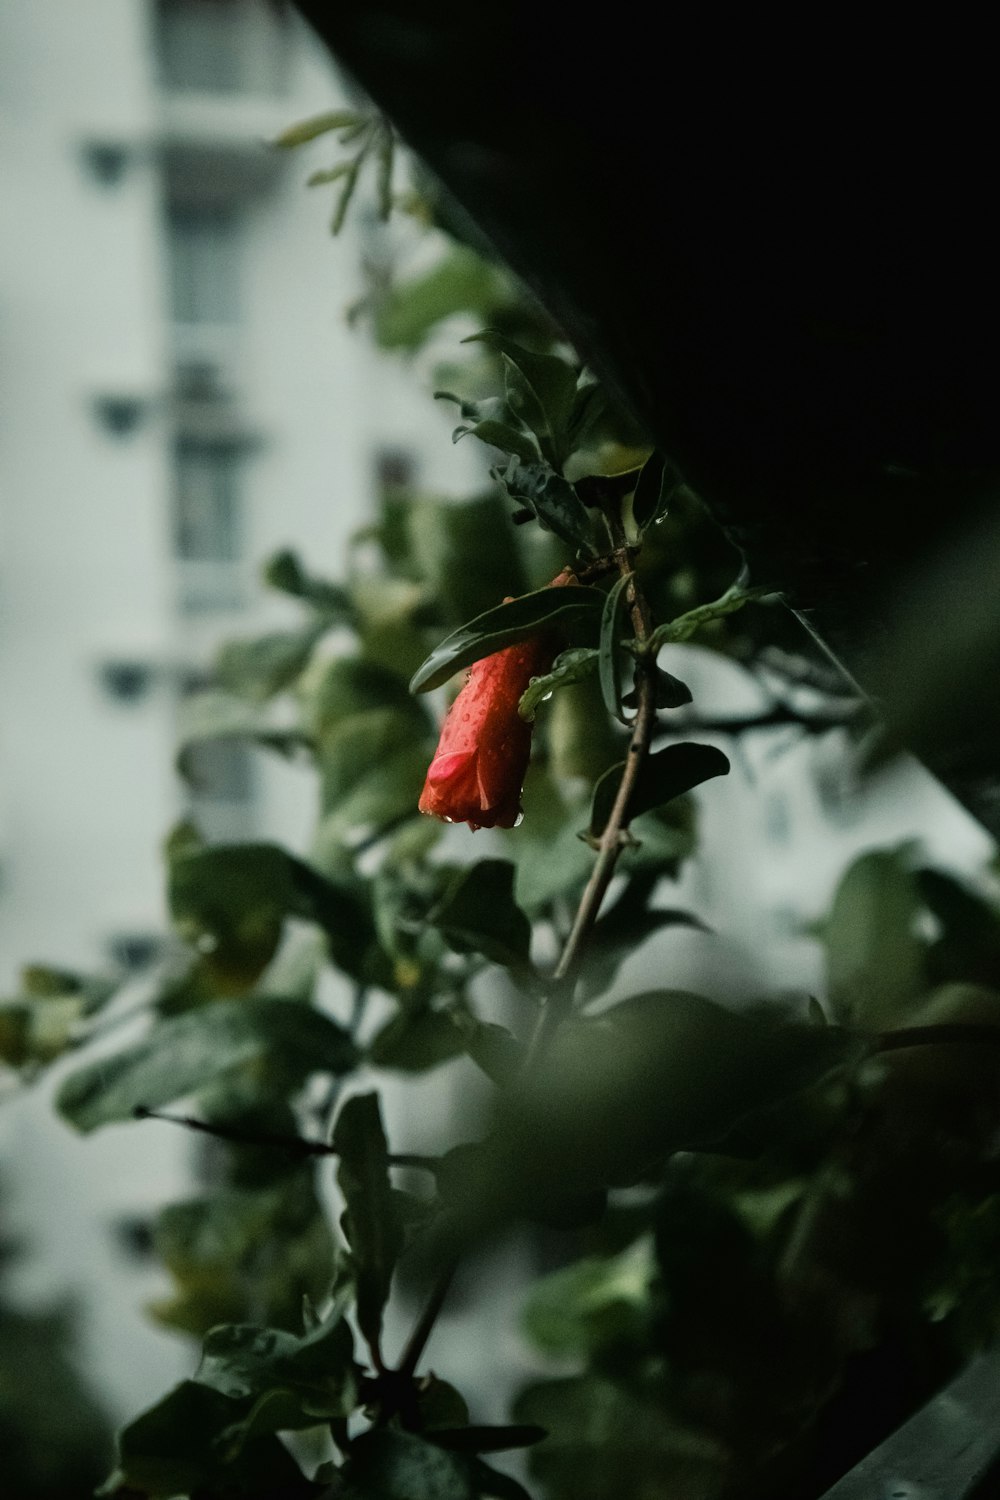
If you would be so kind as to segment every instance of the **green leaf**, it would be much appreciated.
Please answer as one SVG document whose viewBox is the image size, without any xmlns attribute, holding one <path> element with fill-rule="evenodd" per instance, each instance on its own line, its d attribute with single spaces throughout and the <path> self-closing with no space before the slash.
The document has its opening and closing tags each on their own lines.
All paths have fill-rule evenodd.
<svg viewBox="0 0 1000 1500">
<path fill-rule="evenodd" d="M 600 591 L 588 587 L 566 586 L 541 589 L 489 610 L 448 636 L 428 657 L 412 678 L 410 692 L 425 692 L 442 685 L 458 671 L 480 659 L 545 630 L 564 629 L 597 622 L 605 598 Z"/>
<path fill-rule="evenodd" d="M 344 828 L 370 820 L 363 815 L 368 802 L 378 800 L 378 793 L 372 799 L 370 782 L 382 784 L 381 769 L 391 763 L 396 773 L 401 751 L 413 750 L 416 738 L 416 758 L 425 772 L 432 748 L 429 741 L 427 720 L 422 713 L 413 714 L 413 699 L 408 699 L 409 709 L 389 708 L 374 709 L 342 719 L 324 733 L 319 745 L 318 761 L 322 777 L 321 802 L 323 815 L 339 810 Z M 398 773 L 389 778 L 390 786 L 398 780 Z M 416 789 L 418 796 L 423 779 L 422 774 Z M 403 756 L 402 764 L 415 758 Z M 413 804 L 407 799 L 403 807 Z"/>
<path fill-rule="evenodd" d="M 391 128 L 384 119 L 377 134 L 375 147 L 376 159 L 376 199 L 380 218 L 384 223 L 390 218 L 392 207 L 392 181 L 395 151 L 395 138 Z"/>
<path fill-rule="evenodd" d="M 262 570 L 263 581 L 269 586 L 311 605 L 331 622 L 350 623 L 352 614 L 349 596 L 341 585 L 313 576 L 305 570 L 297 554 L 289 549 L 282 549 L 267 559 Z"/>
<path fill-rule="evenodd" d="M 445 319 L 462 312 L 488 318 L 498 306 L 509 303 L 511 296 L 510 283 L 506 275 L 467 247 L 454 245 L 430 271 L 393 285 L 381 297 L 376 306 L 375 321 L 375 338 L 382 349 L 415 350 L 423 344 L 433 329 Z"/>
<path fill-rule="evenodd" d="M 181 1494 L 225 1495 L 233 1500 L 273 1500 L 278 1494 L 285 1500 L 301 1500 L 315 1492 L 279 1440 L 269 1435 L 244 1443 L 228 1444 L 225 1437 L 234 1420 L 234 1403 L 225 1396 L 195 1381 L 185 1381 L 124 1429 L 119 1438 L 119 1472 L 108 1485 L 133 1489 L 151 1500 L 168 1500 Z"/>
<path fill-rule="evenodd" d="M 274 1426 L 266 1429 L 258 1416 L 257 1431 L 305 1428 L 334 1417 L 348 1417 L 355 1407 L 357 1392 L 357 1370 L 353 1357 L 353 1340 L 349 1327 L 339 1313 L 302 1338 L 281 1330 L 251 1324 L 218 1326 L 207 1333 L 195 1379 L 233 1399 L 259 1398 L 280 1393 L 292 1399 L 283 1401 Z"/>
<path fill-rule="evenodd" d="M 482 342 L 500 354 L 505 364 L 508 407 L 538 436 L 543 453 L 556 468 L 560 467 L 569 451 L 567 432 L 575 401 L 578 375 L 575 368 L 557 356 L 534 353 L 499 333 L 487 329 L 464 342 Z"/>
<path fill-rule="evenodd" d="M 621 643 L 628 611 L 627 591 L 633 576 L 629 574 L 619 578 L 607 594 L 602 615 L 598 666 L 601 691 L 605 706 L 610 714 L 625 724 L 628 720 L 623 710 L 622 659 Z"/>
<path fill-rule="evenodd" d="M 510 1475 L 496 1471 L 480 1460 L 474 1460 L 471 1471 L 477 1494 L 485 1500 L 533 1500 L 526 1489 Z"/>
<path fill-rule="evenodd" d="M 380 1346 L 382 1314 L 390 1292 L 393 1273 L 404 1243 L 402 1227 L 394 1204 L 389 1174 L 389 1158 L 377 1093 L 354 1095 L 340 1109 L 331 1140 L 340 1157 L 337 1182 L 346 1204 L 343 1227 L 350 1246 L 356 1277 L 358 1326 L 373 1351 Z"/>
<path fill-rule="evenodd" d="M 202 954 L 213 977 L 223 990 L 236 993 L 254 983 L 276 952 L 285 918 L 295 905 L 290 856 L 274 845 L 249 844 L 206 848 L 172 859 L 169 866 L 168 897 L 172 919 L 179 934 Z"/>
<path fill-rule="evenodd" d="M 348 172 L 344 175 L 342 187 L 337 200 L 330 226 L 331 234 L 335 236 L 339 234 L 345 222 L 347 213 L 359 179 L 361 162 L 363 158 L 360 154 L 351 164 Z"/>
<path fill-rule="evenodd" d="M 368 1047 L 368 1060 L 375 1066 L 411 1073 L 424 1072 L 451 1060 L 465 1051 L 462 1035 L 448 1013 L 423 1009 L 416 1011 L 402 1010 L 381 1028 Z"/>
<path fill-rule="evenodd" d="M 296 147 L 309 142 L 328 132 L 351 128 L 366 121 L 366 117 L 352 110 L 335 110 L 311 117 L 288 128 L 275 138 L 273 144 L 278 147 L 287 149 Z"/>
<path fill-rule="evenodd" d="M 456 443 L 466 436 L 474 436 L 487 445 L 514 456 L 529 464 L 538 462 L 538 451 L 529 434 L 508 422 L 486 419 L 467 425 L 461 425 L 454 430 L 452 437 Z"/>
<path fill-rule="evenodd" d="M 507 1029 L 495 1023 L 483 1022 L 463 1011 L 455 1012 L 454 1024 L 462 1037 L 465 1051 L 489 1078 L 501 1087 L 513 1081 L 523 1066 L 525 1055 L 523 1047 Z"/>
<path fill-rule="evenodd" d="M 687 742 L 669 746 L 648 756 L 642 765 L 629 805 L 630 819 L 662 806 L 711 778 L 729 773 L 729 762 L 723 752 L 712 746 Z M 621 762 L 608 770 L 594 788 L 589 833 L 592 838 L 599 838 L 604 831 L 614 803 L 625 764 Z"/>
<path fill-rule="evenodd" d="M 595 647 L 569 648 L 557 657 L 550 672 L 542 676 L 532 678 L 521 697 L 518 710 L 521 717 L 530 722 L 534 720 L 539 704 L 550 696 L 554 690 L 588 679 L 597 669 L 599 653 Z"/>
<path fill-rule="evenodd" d="M 186 696 L 180 704 L 176 763 L 179 774 L 196 787 L 198 775 L 197 757 L 191 754 L 193 747 L 210 742 L 224 740 L 243 740 L 291 759 L 301 752 L 311 750 L 312 742 L 299 727 L 287 725 L 275 717 L 274 710 L 225 693 L 210 690 Z"/>
<path fill-rule="evenodd" d="M 375 980 L 379 977 L 374 928 L 363 884 L 331 880 L 274 844 L 219 845 L 179 855 L 170 862 L 169 895 L 172 915 L 180 934 L 202 954 L 200 961 L 219 993 L 241 993 L 255 983 L 276 953 L 286 917 L 295 916 L 318 923 L 327 937 L 334 962 L 354 978 Z"/>
<path fill-rule="evenodd" d="M 642 468 L 633 494 L 632 505 L 632 515 L 636 529 L 640 534 L 664 514 L 666 498 L 669 493 L 668 485 L 669 471 L 662 453 L 654 452 Z"/>
<path fill-rule="evenodd" d="M 345 160 L 328 169 L 323 169 L 313 172 L 306 180 L 306 186 L 310 188 L 332 184 L 343 178 L 354 170 L 354 160 Z"/>
<path fill-rule="evenodd" d="M 415 707 L 409 695 L 406 679 L 382 666 L 359 657 L 337 657 L 315 660 L 297 686 L 297 694 L 302 704 L 303 718 L 307 730 L 318 738 L 335 729 L 340 721 L 371 710 L 392 709 L 412 715 Z M 414 724 L 429 722 L 419 708 Z"/>
<path fill-rule="evenodd" d="M 749 589 L 744 586 L 742 576 L 718 599 L 696 607 L 682 615 L 657 627 L 641 648 L 644 652 L 656 652 L 665 644 L 686 642 L 704 625 L 725 617 L 740 610 L 748 603 L 763 599 L 773 595 L 773 590 L 763 587 Z"/>
<path fill-rule="evenodd" d="M 913 1010 L 925 991 L 927 944 L 918 931 L 923 905 L 917 880 L 903 851 L 871 851 L 856 860 L 841 879 L 829 915 L 819 928 L 825 950 L 831 1006 L 836 1019 L 875 1029 L 901 1024 Z"/>
<path fill-rule="evenodd" d="M 440 904 L 428 915 L 428 921 L 439 931 L 452 949 L 460 953 L 480 953 L 492 961 L 509 968 L 523 969 L 530 964 L 531 923 L 513 899 L 514 866 L 505 860 L 483 860 L 465 871 Z"/>
<path fill-rule="evenodd" d="M 650 1289 L 657 1269 L 650 1236 L 639 1239 L 615 1257 L 585 1257 L 543 1278 L 532 1287 L 523 1314 L 524 1329 L 532 1343 L 545 1354 L 556 1359 L 579 1358 L 590 1359 L 621 1344 L 642 1344 L 650 1318 Z"/>
<path fill-rule="evenodd" d="M 496 490 L 492 489 L 463 503 L 418 497 L 408 505 L 406 533 L 410 558 L 446 627 L 453 627 L 494 606 L 497 600 L 526 592 L 530 586 L 520 558 L 517 539 L 506 502 Z"/>
<path fill-rule="evenodd" d="M 276 632 L 250 639 L 226 642 L 217 652 L 213 674 L 223 689 L 256 702 L 263 702 L 290 685 L 302 672 L 325 628 L 321 625 L 313 625 L 301 630 Z"/>
<path fill-rule="evenodd" d="M 367 1432 L 351 1444 L 349 1459 L 340 1476 L 342 1488 L 338 1493 L 342 1500 L 477 1500 L 478 1491 L 473 1481 L 471 1462 L 462 1455 L 449 1453 L 412 1433 L 384 1428 Z"/>
<path fill-rule="evenodd" d="M 516 1419 L 545 1427 L 549 1437 L 530 1452 L 529 1467 L 553 1500 L 607 1500 L 611 1496 L 683 1496 L 687 1500 L 710 1500 L 719 1493 L 729 1462 L 728 1451 L 708 1435 L 679 1427 L 668 1409 L 632 1395 L 596 1374 L 535 1384 L 523 1392 L 515 1404 Z"/>
<path fill-rule="evenodd" d="M 529 510 L 543 528 L 556 534 L 575 551 L 591 556 L 596 554 L 591 538 L 592 526 L 586 507 L 571 484 L 548 464 L 523 462 L 512 456 L 505 468 L 491 471 L 510 501 Z"/>
<path fill-rule="evenodd" d="M 613 908 L 597 922 L 585 950 L 581 980 L 583 992 L 586 998 L 594 998 L 606 992 L 613 982 L 621 964 L 651 936 L 664 929 L 678 926 L 706 931 L 704 924 L 690 912 L 671 908 L 646 908 L 644 897 L 652 890 L 656 878 L 639 875 L 625 890 Z"/>
<path fill-rule="evenodd" d="M 287 1157 L 272 1149 L 270 1155 L 282 1175 L 266 1187 L 221 1187 L 210 1195 L 169 1205 L 158 1215 L 153 1232 L 155 1253 L 177 1284 L 174 1294 L 153 1304 L 148 1311 L 163 1325 L 201 1336 L 220 1323 L 245 1322 L 252 1317 L 289 1329 L 299 1329 L 303 1294 L 325 1298 L 336 1255 L 326 1217 L 317 1197 L 311 1167 L 301 1164 L 291 1171 Z M 251 1148 L 241 1148 L 241 1159 L 245 1161 Z M 294 1122 L 284 1133 L 295 1133 Z"/>
<path fill-rule="evenodd" d="M 351 1038 L 340 1026 L 310 1006 L 292 1001 L 249 998 L 219 1001 L 157 1023 L 141 1042 L 78 1068 L 65 1079 L 55 1100 L 60 1113 L 82 1132 L 132 1117 L 138 1107 L 156 1108 L 192 1094 L 232 1070 L 266 1059 L 300 1081 L 317 1071 L 343 1075 L 356 1065 L 357 1055 Z"/>
</svg>

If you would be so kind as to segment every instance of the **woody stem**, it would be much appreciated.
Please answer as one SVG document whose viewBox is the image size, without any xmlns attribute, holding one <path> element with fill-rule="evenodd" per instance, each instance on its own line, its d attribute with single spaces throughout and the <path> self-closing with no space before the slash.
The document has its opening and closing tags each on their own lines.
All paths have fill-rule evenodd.
<svg viewBox="0 0 1000 1500">
<path fill-rule="evenodd" d="M 656 727 L 656 656 L 643 654 L 638 657 L 635 677 L 638 705 L 624 767 L 610 815 L 601 836 L 597 856 L 553 977 L 555 988 L 543 1010 L 530 1045 L 526 1066 L 530 1069 L 565 1016 L 569 995 L 565 989 L 560 994 L 560 984 L 572 976 L 589 934 L 596 921 L 615 870 L 630 819 L 629 806 Z M 619 512 L 611 503 L 605 511 L 619 574 L 628 579 L 627 600 L 636 640 L 645 641 L 653 628 L 648 605 L 632 569 L 632 558 Z"/>
</svg>

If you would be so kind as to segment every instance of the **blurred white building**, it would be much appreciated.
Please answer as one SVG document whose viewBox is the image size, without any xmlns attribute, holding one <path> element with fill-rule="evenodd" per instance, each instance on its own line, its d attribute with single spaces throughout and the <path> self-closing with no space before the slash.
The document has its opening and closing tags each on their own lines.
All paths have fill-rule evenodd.
<svg viewBox="0 0 1000 1500">
<path fill-rule="evenodd" d="M 337 158 L 329 140 L 290 154 L 267 144 L 289 124 L 347 102 L 326 56 L 286 5 L 254 0 L 9 0 L 0 9 L 0 160 L 5 206 L 0 265 L 0 339 L 4 385 L 0 426 L 0 984 L 11 986 L 22 963 L 38 961 L 87 970 L 141 964 L 165 932 L 160 843 L 168 827 L 191 810 L 213 838 L 277 837 L 303 845 L 311 826 L 314 790 L 304 773 L 228 745 L 201 754 L 201 790 L 194 803 L 172 767 L 178 704 L 224 637 L 253 632 L 293 612 L 257 583 L 260 560 L 284 545 L 300 548 L 312 568 L 337 574 L 348 537 L 369 513 L 380 475 L 401 466 L 458 491 L 469 460 L 450 449 L 446 419 L 404 370 L 374 356 L 364 331 L 351 332 L 344 314 L 363 291 L 364 203 L 338 240 L 329 236 L 330 197 L 304 188 L 309 171 Z M 132 1414 L 191 1366 L 189 1349 L 146 1323 L 140 1305 L 154 1292 L 150 1275 L 116 1254 L 108 1225 L 185 1191 L 188 1142 L 168 1130 L 114 1129 L 81 1141 L 54 1121 L 45 1089 L 0 1108 L 0 1160 L 6 1206 L 31 1249 L 21 1277 L 26 1294 L 82 1292 L 86 1362 L 100 1371 L 118 1416 Z"/>
</svg>

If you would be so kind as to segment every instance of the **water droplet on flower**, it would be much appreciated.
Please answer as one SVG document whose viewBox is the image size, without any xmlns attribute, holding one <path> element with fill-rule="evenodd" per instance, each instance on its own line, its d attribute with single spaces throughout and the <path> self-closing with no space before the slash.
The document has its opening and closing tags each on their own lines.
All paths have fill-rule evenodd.
<svg viewBox="0 0 1000 1500">
<path fill-rule="evenodd" d="M 523 811 L 519 811 L 512 826 L 517 827 L 523 823 L 524 819 L 524 815 Z"/>
</svg>

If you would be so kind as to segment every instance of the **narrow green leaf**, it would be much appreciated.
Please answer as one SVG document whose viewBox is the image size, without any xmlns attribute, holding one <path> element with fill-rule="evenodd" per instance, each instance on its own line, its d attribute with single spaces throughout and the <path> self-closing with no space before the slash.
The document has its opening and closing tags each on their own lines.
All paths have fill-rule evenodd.
<svg viewBox="0 0 1000 1500">
<path fill-rule="evenodd" d="M 392 182 L 395 148 L 395 141 L 392 129 L 384 120 L 378 134 L 376 148 L 376 199 L 380 218 L 384 223 L 390 218 L 392 207 Z"/>
<path fill-rule="evenodd" d="M 509 454 L 515 455 L 526 463 L 538 463 L 538 451 L 527 432 L 520 431 L 509 423 L 486 419 L 470 425 L 459 426 L 452 434 L 453 443 L 468 435 L 474 436 L 484 443 Z"/>
<path fill-rule="evenodd" d="M 607 594 L 602 614 L 598 669 L 602 696 L 609 713 L 623 723 L 627 722 L 622 703 L 622 679 L 621 642 L 627 611 L 627 591 L 633 575 L 629 574 L 619 578 Z"/>
<path fill-rule="evenodd" d="M 578 375 L 575 368 L 557 356 L 531 352 L 505 336 L 490 329 L 469 338 L 465 342 L 482 342 L 500 354 L 505 363 L 508 405 L 537 435 L 545 457 L 558 469 L 568 454 L 567 432 L 575 401 Z"/>
<path fill-rule="evenodd" d="M 513 889 L 515 870 L 512 864 L 503 860 L 483 860 L 466 870 L 444 899 L 428 916 L 428 922 L 438 930 L 453 950 L 462 953 L 479 953 L 496 963 L 515 969 L 528 967 L 532 925 L 514 900 Z"/>
<path fill-rule="evenodd" d="M 598 666 L 599 651 L 595 648 L 569 648 L 557 657 L 549 673 L 531 679 L 519 702 L 519 715 L 529 722 L 533 721 L 539 705 L 557 689 L 589 678 Z"/>
<path fill-rule="evenodd" d="M 669 746 L 648 756 L 641 769 L 629 805 L 630 819 L 662 806 L 711 778 L 727 774 L 729 770 L 729 759 L 716 747 L 687 742 Z M 594 788 L 589 833 L 592 838 L 599 838 L 607 824 L 625 765 L 623 761 L 607 771 Z"/>
<path fill-rule="evenodd" d="M 403 1234 L 390 1183 L 388 1150 L 378 1096 L 375 1092 L 352 1096 L 340 1109 L 331 1140 L 340 1157 L 337 1182 L 346 1204 L 343 1227 L 350 1246 L 356 1277 L 358 1326 L 372 1350 L 379 1349 L 383 1311 L 388 1298 L 396 1262 L 404 1246 Z"/>
<path fill-rule="evenodd" d="M 327 185 L 338 181 L 353 170 L 353 161 L 344 161 L 331 168 L 315 171 L 306 180 L 306 187 L 313 187 Z"/>
<path fill-rule="evenodd" d="M 346 110 L 338 110 L 324 113 L 310 118 L 288 128 L 275 138 L 273 144 L 277 147 L 288 149 L 305 144 L 328 132 L 357 126 L 360 123 L 366 123 L 365 118 L 354 111 Z"/>
<path fill-rule="evenodd" d="M 520 597 L 486 612 L 451 634 L 430 655 L 411 679 L 410 690 L 414 693 L 428 691 L 442 685 L 459 670 L 482 658 L 547 629 L 564 629 L 592 623 L 596 627 L 605 600 L 601 591 L 588 587 L 569 586 L 543 589 Z"/>
<path fill-rule="evenodd" d="M 265 1058 L 279 1063 L 293 1077 L 303 1080 L 314 1072 L 348 1073 L 357 1063 L 357 1053 L 349 1036 L 341 1027 L 312 1007 L 298 1002 L 256 998 L 218 1001 L 157 1023 L 143 1040 L 115 1054 L 95 1060 L 68 1074 L 55 1100 L 60 1113 L 82 1132 L 132 1117 L 138 1107 L 157 1108 L 198 1091 L 230 1071 Z"/>
<path fill-rule="evenodd" d="M 649 525 L 653 524 L 666 513 L 666 503 L 671 489 L 672 475 L 662 454 L 654 451 L 641 470 L 632 498 L 632 516 L 637 531 L 641 534 Z"/>
<path fill-rule="evenodd" d="M 657 627 L 641 649 L 655 653 L 665 644 L 686 642 L 704 625 L 734 613 L 741 609 L 748 603 L 773 596 L 774 590 L 766 587 L 747 589 L 739 579 L 718 599 L 697 607 L 676 618 Z"/>
<path fill-rule="evenodd" d="M 343 184 L 339 194 L 330 227 L 332 236 L 338 236 L 346 219 L 347 212 L 357 186 L 363 154 L 358 155 L 343 178 Z"/>
</svg>

